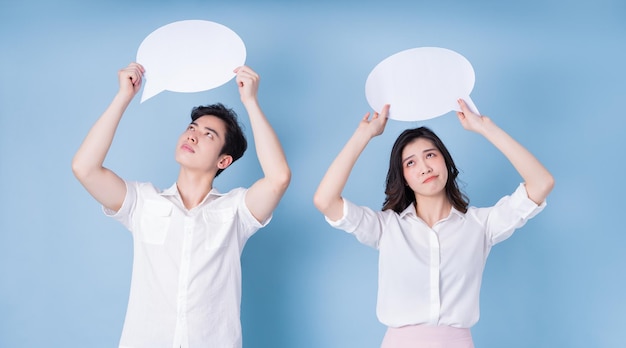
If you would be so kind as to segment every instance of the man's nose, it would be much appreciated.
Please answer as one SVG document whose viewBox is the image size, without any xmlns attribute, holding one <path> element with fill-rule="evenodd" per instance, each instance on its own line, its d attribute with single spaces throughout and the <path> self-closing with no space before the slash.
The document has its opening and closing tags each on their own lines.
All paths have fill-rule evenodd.
<svg viewBox="0 0 626 348">
<path fill-rule="evenodd" d="M 196 135 L 192 132 L 188 132 L 187 137 L 188 140 L 193 143 L 196 143 L 197 141 Z"/>
</svg>

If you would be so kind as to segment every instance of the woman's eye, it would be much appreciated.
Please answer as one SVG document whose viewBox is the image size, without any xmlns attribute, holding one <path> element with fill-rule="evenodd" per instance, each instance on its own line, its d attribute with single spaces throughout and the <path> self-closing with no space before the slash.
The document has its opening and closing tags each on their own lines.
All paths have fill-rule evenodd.
<svg viewBox="0 0 626 348">
<path fill-rule="evenodd" d="M 409 167 L 413 166 L 414 162 L 415 161 L 408 161 L 406 164 L 407 167 Z"/>
<path fill-rule="evenodd" d="M 206 134 L 209 138 L 213 138 L 213 134 L 209 132 L 206 133 Z"/>
</svg>

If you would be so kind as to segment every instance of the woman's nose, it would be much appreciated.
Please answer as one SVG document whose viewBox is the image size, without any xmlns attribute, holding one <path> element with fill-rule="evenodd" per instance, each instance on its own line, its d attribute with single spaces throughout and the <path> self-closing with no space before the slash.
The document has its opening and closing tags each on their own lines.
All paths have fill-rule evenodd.
<svg viewBox="0 0 626 348">
<path fill-rule="evenodd" d="M 425 175 L 423 174 L 427 174 L 431 172 L 432 172 L 432 168 L 431 168 L 427 166 L 425 166 L 422 170 L 422 174 Z"/>
</svg>

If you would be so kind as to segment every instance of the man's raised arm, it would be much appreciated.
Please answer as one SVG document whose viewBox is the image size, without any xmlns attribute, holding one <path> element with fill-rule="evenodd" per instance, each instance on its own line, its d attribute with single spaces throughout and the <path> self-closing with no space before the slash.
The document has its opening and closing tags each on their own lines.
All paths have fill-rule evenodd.
<svg viewBox="0 0 626 348">
<path fill-rule="evenodd" d="M 248 191 L 246 197 L 246 204 L 255 218 L 260 222 L 265 221 L 273 212 L 288 187 L 291 177 L 291 173 L 283 149 L 275 132 L 259 106 L 257 95 L 259 80 L 258 74 L 245 65 L 235 70 L 237 83 L 242 101 L 249 115 L 257 156 L 263 172 L 265 176 L 253 184 Z"/>
<path fill-rule="evenodd" d="M 123 114 L 129 104 L 141 87 L 144 70 L 142 66 L 136 63 L 132 63 L 118 72 L 120 89 L 109 106 L 92 127 L 73 158 L 72 169 L 75 176 L 91 195 L 106 208 L 116 211 L 120 209 L 126 194 L 126 187 L 124 181 L 112 171 L 104 167 L 103 163 L 111 145 L 117 128 Z"/>
</svg>

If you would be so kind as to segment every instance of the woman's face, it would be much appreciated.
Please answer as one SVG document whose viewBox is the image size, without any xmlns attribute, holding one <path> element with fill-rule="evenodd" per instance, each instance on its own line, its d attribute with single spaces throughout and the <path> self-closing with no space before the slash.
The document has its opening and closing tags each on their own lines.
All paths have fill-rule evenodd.
<svg viewBox="0 0 626 348">
<path fill-rule="evenodd" d="M 445 196 L 445 188 L 448 178 L 448 172 L 443 155 L 431 141 L 425 138 L 417 138 L 405 146 L 402 152 L 402 161 L 403 175 L 408 185 L 414 192 L 417 200 L 420 196 L 425 197 L 433 197 L 441 195 Z"/>
</svg>

